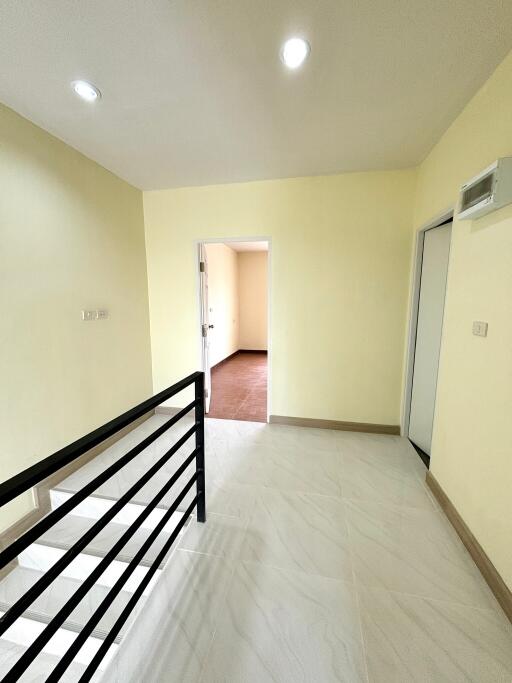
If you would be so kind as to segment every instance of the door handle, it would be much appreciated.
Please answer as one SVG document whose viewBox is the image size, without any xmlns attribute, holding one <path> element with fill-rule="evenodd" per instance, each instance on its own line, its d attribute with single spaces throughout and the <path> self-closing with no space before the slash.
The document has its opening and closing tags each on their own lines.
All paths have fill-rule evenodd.
<svg viewBox="0 0 512 683">
<path fill-rule="evenodd" d="M 213 324 L 209 324 L 208 327 L 210 329 L 214 329 L 214 325 Z"/>
</svg>

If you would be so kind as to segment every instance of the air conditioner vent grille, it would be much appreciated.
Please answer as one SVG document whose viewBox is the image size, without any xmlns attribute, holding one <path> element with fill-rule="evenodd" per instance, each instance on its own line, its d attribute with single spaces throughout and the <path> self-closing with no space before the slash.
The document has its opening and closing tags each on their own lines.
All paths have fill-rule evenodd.
<svg viewBox="0 0 512 683">
<path fill-rule="evenodd" d="M 458 220 L 468 219 L 473 220 L 512 203 L 512 157 L 501 157 L 461 187 Z"/>
<path fill-rule="evenodd" d="M 492 196 L 494 189 L 494 183 L 495 177 L 494 173 L 490 173 L 478 182 L 464 190 L 463 189 L 461 210 L 464 211 L 484 201 L 488 201 Z"/>
</svg>

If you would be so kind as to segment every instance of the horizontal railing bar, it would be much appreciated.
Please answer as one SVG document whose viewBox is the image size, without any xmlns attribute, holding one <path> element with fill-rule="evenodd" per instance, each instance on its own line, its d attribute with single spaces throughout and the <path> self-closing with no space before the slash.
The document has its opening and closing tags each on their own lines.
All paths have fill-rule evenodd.
<svg viewBox="0 0 512 683">
<path fill-rule="evenodd" d="M 46 681 L 58 681 L 112 603 L 121 591 L 127 580 L 139 565 L 140 561 L 159 534 L 197 479 L 198 474 L 194 473 L 179 495 L 129 563 L 90 618 L 81 630 Z M 20 676 L 27 668 L 77 605 L 82 599 L 89 589 L 90 584 L 86 590 L 78 589 L 76 593 L 55 616 L 8 673 L 13 674 Z"/>
<path fill-rule="evenodd" d="M 28 468 L 0 484 L 0 507 L 4 505 L 88 451 L 161 404 L 163 402 L 196 382 L 202 373 L 196 372 L 143 402 L 116 418 Z"/>
<path fill-rule="evenodd" d="M 154 432 L 94 479 L 83 487 L 71 497 L 29 529 L 4 550 L 0 554 L 0 569 L 4 567 L 44 533 L 64 517 L 109 479 L 172 426 L 195 405 L 196 401 L 194 401 L 176 415 L 162 425 Z M 178 450 L 197 429 L 196 422 L 179 440 L 172 448 Z"/>
<path fill-rule="evenodd" d="M 108 510 L 56 563 L 52 565 L 30 589 L 0 617 L 0 637 L 14 622 L 50 585 L 62 572 L 131 499 L 136 492 L 140 490 L 183 444 L 187 435 L 186 433 L 180 441 L 175 444 Z M 178 479 L 180 475 L 193 460 L 197 450 L 196 448 L 186 461 L 186 466 L 182 465 L 170 480 L 171 484 Z M 146 507 L 133 524 L 135 531 L 149 513 L 144 514 L 149 506 Z M 94 570 L 93 575 L 101 564 L 104 568 L 106 564 L 102 561 Z"/>
<path fill-rule="evenodd" d="M 191 514 L 198 501 L 199 495 L 198 493 L 183 515 L 180 521 L 168 540 L 165 544 L 152 565 L 131 597 L 90 662 L 81 678 L 79 679 L 79 683 L 88 683 L 93 677 L 99 665 L 117 636 L 132 611 L 146 588 L 161 562 L 178 536 L 182 528 Z M 51 676 L 47 681 L 52 681 Z"/>
<path fill-rule="evenodd" d="M 90 589 L 92 585 L 88 577 L 73 595 L 51 620 L 9 671 L 8 675 L 20 677 L 30 665 L 48 642 L 54 635 Z M 166 514 L 151 533 L 119 578 L 114 584 L 98 608 L 99 610 L 104 602 L 116 588 L 120 584 L 111 601 L 117 596 L 126 581 L 121 581 L 134 560 L 140 556 L 141 549 L 146 547 L 150 538 L 154 540 L 165 524 L 165 520 L 169 519 L 196 479 L 195 473 L 171 507 L 167 510 Z M 86 634 L 76 649 L 73 649 L 73 643 L 60 660 L 65 662 L 67 655 L 71 652 L 69 664 L 90 634 Z M 85 633 L 88 625 L 97 612 L 94 612 L 91 618 L 84 626 L 77 636 L 74 643 Z M 105 565 L 99 573 L 97 573 L 98 566 L 91 574 L 97 578 L 104 572 Z M 60 668 L 58 663 L 56 669 Z M 68 667 L 67 663 L 64 669 Z"/>
</svg>

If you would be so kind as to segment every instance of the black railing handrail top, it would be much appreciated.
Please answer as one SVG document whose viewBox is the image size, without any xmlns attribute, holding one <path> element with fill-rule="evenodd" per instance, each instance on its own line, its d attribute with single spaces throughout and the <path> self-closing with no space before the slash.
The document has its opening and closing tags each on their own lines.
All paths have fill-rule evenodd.
<svg viewBox="0 0 512 683">
<path fill-rule="evenodd" d="M 67 446 L 61 449 L 0 484 L 0 507 L 6 504 L 70 463 L 77 458 L 115 434 L 162 403 L 194 383 L 203 373 L 195 372 L 190 375 L 134 407 L 117 417 Z"/>
</svg>

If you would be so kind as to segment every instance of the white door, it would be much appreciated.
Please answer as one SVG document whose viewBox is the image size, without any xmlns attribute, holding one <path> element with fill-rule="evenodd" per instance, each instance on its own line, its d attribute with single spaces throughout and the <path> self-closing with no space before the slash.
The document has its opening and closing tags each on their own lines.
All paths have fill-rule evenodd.
<svg viewBox="0 0 512 683">
<path fill-rule="evenodd" d="M 211 392 L 211 373 L 209 357 L 209 328 L 208 305 L 208 278 L 207 257 L 205 245 L 201 243 L 199 246 L 199 262 L 200 284 L 200 320 L 201 326 L 200 330 L 202 346 L 202 368 L 205 374 L 205 412 L 208 413 L 210 408 Z"/>
<path fill-rule="evenodd" d="M 409 427 L 409 438 L 430 457 L 441 338 L 452 222 L 424 232 L 424 239 L 417 326 Z"/>
</svg>

